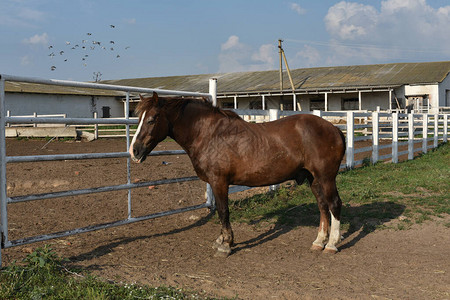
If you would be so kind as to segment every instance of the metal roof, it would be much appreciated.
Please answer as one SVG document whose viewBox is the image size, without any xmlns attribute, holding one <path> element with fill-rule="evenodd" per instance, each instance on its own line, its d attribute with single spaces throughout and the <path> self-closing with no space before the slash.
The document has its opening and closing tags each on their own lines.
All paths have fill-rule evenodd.
<svg viewBox="0 0 450 300">
<path fill-rule="evenodd" d="M 5 92 L 24 93 L 47 94 L 74 95 L 104 96 L 121 97 L 125 95 L 125 92 L 105 90 L 77 87 L 59 86 L 33 83 L 19 82 L 15 82 L 5 81 Z"/>
<path fill-rule="evenodd" d="M 394 87 L 406 84 L 435 84 L 443 81 L 450 71 L 450 61 L 442 62 L 400 63 L 369 65 L 326 67 L 295 69 L 291 72 L 296 91 L 323 90 L 358 88 Z M 270 92 L 280 92 L 279 73 L 278 69 L 271 71 L 242 72 L 236 73 L 212 74 L 180 76 L 140 78 L 102 81 L 102 83 L 179 90 L 184 90 L 196 92 L 208 92 L 209 78 L 218 78 L 217 90 L 218 94 Z M 291 87 L 286 72 L 284 72 L 284 91 L 291 92 Z"/>
<path fill-rule="evenodd" d="M 450 71 L 450 61 L 442 62 L 399 63 L 368 65 L 325 67 L 295 69 L 291 71 L 292 76 L 296 91 L 333 90 L 395 87 L 406 84 L 434 84 L 442 82 L 447 76 Z M 279 70 L 265 71 L 213 74 L 140 78 L 130 79 L 108 80 L 101 81 L 101 83 L 129 86 L 198 92 L 207 93 L 209 89 L 209 78 L 218 78 L 217 90 L 218 94 L 238 94 L 280 91 Z M 115 96 L 124 95 L 120 92 L 50 86 L 20 83 L 11 83 L 7 82 L 5 90 L 9 92 L 18 92 L 72 94 L 106 95 Z M 284 71 L 284 92 L 291 92 L 291 88 L 287 74 Z"/>
</svg>

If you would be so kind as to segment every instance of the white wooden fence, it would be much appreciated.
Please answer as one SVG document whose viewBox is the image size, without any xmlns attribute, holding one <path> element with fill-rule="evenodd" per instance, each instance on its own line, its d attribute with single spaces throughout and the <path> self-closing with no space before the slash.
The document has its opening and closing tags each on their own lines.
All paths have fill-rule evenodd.
<svg viewBox="0 0 450 300">
<path fill-rule="evenodd" d="M 283 111 L 269 109 L 271 110 L 232 110 L 242 116 L 255 116 L 252 121 L 257 118 L 267 120 L 268 116 L 272 120 L 296 114 L 314 114 L 328 120 L 333 123 L 343 131 L 346 137 L 346 157 L 341 167 L 345 169 L 357 166 L 368 160 L 373 163 L 389 160 L 397 164 L 401 156 L 407 156 L 407 159 L 413 159 L 418 152 L 426 153 L 428 149 L 437 147 L 440 142 L 447 142 L 449 127 L 448 120 L 450 114 L 428 114 L 424 113 L 418 114 L 413 113 L 407 114 L 376 112 L 357 112 L 353 111 L 339 112 L 313 111 L 315 112 Z"/>
</svg>

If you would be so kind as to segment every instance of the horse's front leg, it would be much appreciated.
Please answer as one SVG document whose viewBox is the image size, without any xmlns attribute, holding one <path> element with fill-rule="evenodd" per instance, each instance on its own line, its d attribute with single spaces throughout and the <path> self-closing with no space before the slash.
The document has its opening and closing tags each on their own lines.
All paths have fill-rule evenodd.
<svg viewBox="0 0 450 300">
<path fill-rule="evenodd" d="M 224 183 L 218 183 L 214 184 L 211 184 L 215 198 L 216 202 L 216 207 L 220 221 L 222 225 L 221 233 L 214 243 L 213 247 L 217 250 L 216 256 L 223 257 L 227 257 L 231 252 L 231 247 L 233 246 L 233 242 L 234 238 L 233 233 L 229 219 L 228 194 L 228 184 Z"/>
</svg>

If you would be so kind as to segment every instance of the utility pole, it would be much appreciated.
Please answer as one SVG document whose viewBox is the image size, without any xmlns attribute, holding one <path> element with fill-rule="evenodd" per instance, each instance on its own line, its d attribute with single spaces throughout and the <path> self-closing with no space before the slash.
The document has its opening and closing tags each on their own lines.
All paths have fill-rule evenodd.
<svg viewBox="0 0 450 300">
<path fill-rule="evenodd" d="M 283 77 L 282 57 L 283 53 L 282 44 L 283 40 L 281 39 L 278 40 L 279 56 L 279 68 L 280 86 L 280 91 L 284 90 L 283 89 Z"/>
<path fill-rule="evenodd" d="M 293 95 L 294 95 L 294 102 L 296 102 L 295 97 L 295 88 L 292 77 L 290 71 L 285 53 L 282 47 L 282 44 L 283 40 L 279 38 L 278 43 L 279 52 L 280 68 L 279 72 L 280 74 L 280 90 L 282 93 L 283 89 L 283 84 L 282 63 L 283 59 L 284 61 L 290 82 L 291 87 Z M 296 110 L 295 108 L 294 106 L 294 110 Z"/>
</svg>

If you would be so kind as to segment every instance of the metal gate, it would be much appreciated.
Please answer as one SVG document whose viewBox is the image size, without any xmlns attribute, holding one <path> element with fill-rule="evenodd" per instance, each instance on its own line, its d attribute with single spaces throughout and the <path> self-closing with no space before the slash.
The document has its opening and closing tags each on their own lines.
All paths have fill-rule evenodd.
<svg viewBox="0 0 450 300">
<path fill-rule="evenodd" d="M 209 80 L 209 93 L 198 93 L 179 91 L 121 86 L 60 80 L 52 80 L 6 75 L 0 74 L 0 213 L 0 231 L 1 249 L 82 233 L 128 224 L 150 219 L 189 211 L 204 208 L 214 209 L 215 205 L 210 186 L 207 186 L 207 199 L 205 203 L 173 210 L 135 217 L 131 216 L 131 189 L 150 186 L 199 180 L 195 176 L 135 183 L 131 183 L 130 166 L 130 156 L 128 152 L 80 154 L 45 155 L 33 156 L 6 156 L 5 127 L 6 123 L 54 123 L 70 125 L 77 124 L 117 124 L 126 125 L 126 150 L 130 144 L 130 125 L 137 124 L 137 120 L 129 118 L 129 111 L 130 93 L 149 93 L 156 92 L 162 95 L 172 95 L 183 96 L 206 97 L 216 106 L 216 88 L 217 80 L 213 78 Z M 7 206 L 14 203 L 37 200 L 105 192 L 128 189 L 128 215 L 126 219 L 63 231 L 40 235 L 14 240 L 8 240 L 8 217 Z M 18 82 L 86 88 L 121 91 L 126 92 L 125 119 L 69 118 L 62 119 L 35 117 L 7 117 L 5 105 L 5 81 Z M 22 196 L 8 197 L 7 188 L 6 163 L 28 162 L 94 159 L 100 158 L 127 158 L 127 183 L 118 185 L 40 194 L 34 194 Z M 149 155 L 175 155 L 184 154 L 184 150 L 176 150 L 172 151 L 154 151 Z M 1 250 L 0 252 L 0 268 L 1 266 Z"/>
</svg>

